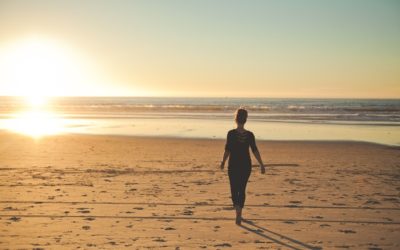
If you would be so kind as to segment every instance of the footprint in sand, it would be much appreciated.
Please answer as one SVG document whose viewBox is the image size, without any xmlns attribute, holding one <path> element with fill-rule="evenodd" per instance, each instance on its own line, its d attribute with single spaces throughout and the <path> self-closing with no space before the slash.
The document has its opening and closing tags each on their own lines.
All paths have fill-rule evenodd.
<svg viewBox="0 0 400 250">
<path fill-rule="evenodd" d="M 19 209 L 15 208 L 14 208 L 10 206 L 8 207 L 3 208 L 4 211 L 15 211 Z"/>
<path fill-rule="evenodd" d="M 82 213 L 90 213 L 89 208 L 78 208 L 76 209 L 80 211 L 77 212 Z"/>
<path fill-rule="evenodd" d="M 384 250 L 382 248 L 376 247 L 372 247 L 368 248 L 368 250 Z"/>
<path fill-rule="evenodd" d="M 340 232 L 346 233 L 346 234 L 350 233 L 354 234 L 352 233 L 356 233 L 356 231 L 348 229 L 344 229 L 346 230 L 337 230 Z"/>
<path fill-rule="evenodd" d="M 232 247 L 232 245 L 228 243 L 221 243 L 223 244 L 217 244 L 213 246 L 215 247 Z"/>
<path fill-rule="evenodd" d="M 152 241 L 159 242 L 165 242 L 167 241 L 161 238 L 157 238 L 159 239 L 155 239 Z"/>
<path fill-rule="evenodd" d="M 379 201 L 372 199 L 370 199 L 363 204 L 368 205 L 374 205 L 381 204 Z"/>
<path fill-rule="evenodd" d="M 193 211 L 189 210 L 187 210 L 183 212 L 183 215 L 193 215 Z"/>
<path fill-rule="evenodd" d="M 184 210 L 183 214 L 186 215 L 192 215 L 195 213 L 191 210 L 189 210 L 195 208 L 190 206 L 188 206 L 190 207 L 185 207 Z"/>
<path fill-rule="evenodd" d="M 331 227 L 331 225 L 329 224 L 320 224 L 320 227 Z"/>
<path fill-rule="evenodd" d="M 348 204 L 342 203 L 332 203 L 333 206 L 345 206 Z"/>
<path fill-rule="evenodd" d="M 17 222 L 21 220 L 21 218 L 19 217 L 13 216 L 8 220 L 11 220 L 15 222 Z"/>
<path fill-rule="evenodd" d="M 346 245 L 336 245 L 333 247 L 338 248 L 346 248 L 347 249 L 351 247 L 352 246 Z"/>
<path fill-rule="evenodd" d="M 265 241 L 255 240 L 254 243 L 258 244 L 263 243 L 267 243 Z"/>
<path fill-rule="evenodd" d="M 294 224 L 297 222 L 291 221 L 283 221 L 283 223 L 288 224 Z"/>
</svg>

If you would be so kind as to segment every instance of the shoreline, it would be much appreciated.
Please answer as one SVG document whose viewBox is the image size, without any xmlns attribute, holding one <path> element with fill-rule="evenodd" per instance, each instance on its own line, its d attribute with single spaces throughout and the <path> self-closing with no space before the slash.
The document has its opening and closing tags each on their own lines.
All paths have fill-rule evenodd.
<svg viewBox="0 0 400 250">
<path fill-rule="evenodd" d="M 51 135 L 46 135 L 37 137 L 26 135 L 16 132 L 5 130 L 0 130 L 0 136 L 9 134 L 19 136 L 30 138 L 33 140 L 39 140 L 48 138 L 64 136 L 93 137 L 107 137 L 139 139 L 157 139 L 161 140 L 165 139 L 170 140 L 181 140 L 188 141 L 192 140 L 207 141 L 214 141 L 225 142 L 226 139 L 220 138 L 198 137 L 187 137 L 156 135 L 152 136 L 148 135 L 134 135 L 112 134 L 102 134 L 80 133 L 63 133 Z M 368 141 L 354 140 L 313 140 L 314 139 L 306 140 L 301 140 L 292 139 L 286 140 L 264 139 L 257 139 L 256 137 L 256 142 L 265 143 L 303 143 L 308 144 L 306 143 L 337 144 L 358 144 L 373 145 L 392 148 L 400 150 L 400 145 L 394 145 Z"/>
</svg>

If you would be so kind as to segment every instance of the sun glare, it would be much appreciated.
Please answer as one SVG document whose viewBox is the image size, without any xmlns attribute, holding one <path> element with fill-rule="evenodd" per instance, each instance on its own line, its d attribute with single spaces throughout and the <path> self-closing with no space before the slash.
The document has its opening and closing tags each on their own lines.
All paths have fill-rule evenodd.
<svg viewBox="0 0 400 250">
<path fill-rule="evenodd" d="M 5 125 L 6 129 L 27 135 L 37 138 L 46 135 L 58 134 L 64 131 L 63 120 L 56 113 L 52 112 L 52 108 L 47 99 L 52 96 L 74 95 L 75 91 L 86 88 L 95 90 L 96 82 L 92 76 L 95 71 L 89 61 L 79 55 L 68 46 L 57 40 L 40 37 L 31 37 L 6 45 L 0 46 L 0 83 L 5 83 L 6 88 L 5 92 L 10 95 L 24 96 L 23 105 L 24 109 L 15 114 L 7 120 Z"/>
<path fill-rule="evenodd" d="M 26 97 L 26 101 L 28 105 L 32 108 L 40 108 L 45 106 L 47 101 L 46 102 L 46 98 L 42 96 L 35 96 L 34 95 Z"/>
<path fill-rule="evenodd" d="M 13 95 L 32 97 L 31 99 L 35 99 L 34 103 L 44 96 L 53 96 L 74 95 L 77 90 L 95 86 L 97 80 L 94 67 L 87 58 L 82 57 L 77 51 L 57 40 L 39 37 L 33 37 L 15 42 L 2 47 L 0 51 L 0 78 L 8 87 L 7 92 Z"/>
</svg>

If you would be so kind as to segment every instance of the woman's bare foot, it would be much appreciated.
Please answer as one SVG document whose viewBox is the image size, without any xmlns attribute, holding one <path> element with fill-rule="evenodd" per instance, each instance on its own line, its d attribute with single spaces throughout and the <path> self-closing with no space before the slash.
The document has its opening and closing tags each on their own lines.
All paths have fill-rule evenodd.
<svg viewBox="0 0 400 250">
<path fill-rule="evenodd" d="M 237 225 L 241 225 L 242 215 L 241 217 L 242 213 L 242 208 L 240 206 L 236 206 L 236 223 Z"/>
<path fill-rule="evenodd" d="M 242 217 L 238 216 L 236 218 L 236 225 L 241 225 L 241 218 Z"/>
</svg>

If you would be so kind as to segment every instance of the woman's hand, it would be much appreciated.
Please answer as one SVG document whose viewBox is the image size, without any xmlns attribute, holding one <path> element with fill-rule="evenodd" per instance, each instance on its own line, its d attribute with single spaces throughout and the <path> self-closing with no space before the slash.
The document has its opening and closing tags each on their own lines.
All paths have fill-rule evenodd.
<svg viewBox="0 0 400 250">
<path fill-rule="evenodd" d="M 230 151 L 229 150 L 225 150 L 224 153 L 223 158 L 221 162 L 220 169 L 223 170 L 224 168 L 225 163 L 228 158 L 230 154 Z"/>
<path fill-rule="evenodd" d="M 253 152 L 253 153 L 257 160 L 259 164 L 261 169 L 260 169 L 262 174 L 265 174 L 265 167 L 261 158 L 261 156 L 258 150 L 254 151 Z"/>
</svg>

